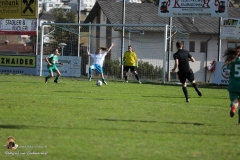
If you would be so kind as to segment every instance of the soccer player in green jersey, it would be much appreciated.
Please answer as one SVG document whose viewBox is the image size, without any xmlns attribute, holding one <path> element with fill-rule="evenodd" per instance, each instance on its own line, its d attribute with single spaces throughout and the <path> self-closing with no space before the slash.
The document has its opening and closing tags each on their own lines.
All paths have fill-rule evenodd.
<svg viewBox="0 0 240 160">
<path fill-rule="evenodd" d="M 134 52 L 131 45 L 128 46 L 128 51 L 125 52 L 123 58 L 124 69 L 123 67 L 125 82 L 128 82 L 127 75 L 128 70 L 129 72 L 129 68 L 131 72 L 134 73 L 135 76 L 138 82 L 141 84 L 141 81 L 139 79 L 138 72 L 137 74 L 136 68 L 138 68 L 138 64 L 137 57 L 136 53 Z"/>
<path fill-rule="evenodd" d="M 229 86 L 228 84 L 229 97 L 231 102 L 230 107 L 231 107 L 230 112 L 230 117 L 233 117 L 239 105 L 240 101 L 240 46 L 239 46 L 235 49 L 227 49 L 223 57 L 225 57 L 225 64 L 223 64 L 227 66 L 226 74 L 230 75 Z M 240 109 L 238 109 L 238 113 L 239 117 L 238 123 L 240 126 Z"/>
<path fill-rule="evenodd" d="M 53 77 L 53 75 L 54 77 L 53 72 L 57 73 L 57 75 L 54 81 L 56 83 L 58 83 L 58 80 L 61 74 L 59 70 L 56 65 L 56 64 L 60 64 L 63 65 L 63 63 L 62 62 L 58 62 L 58 56 L 60 55 L 57 48 L 55 49 L 54 49 L 52 54 L 48 55 L 45 59 L 48 64 L 47 66 L 49 73 L 50 74 L 46 77 L 45 78 L 45 83 L 47 83 L 48 79 Z"/>
</svg>

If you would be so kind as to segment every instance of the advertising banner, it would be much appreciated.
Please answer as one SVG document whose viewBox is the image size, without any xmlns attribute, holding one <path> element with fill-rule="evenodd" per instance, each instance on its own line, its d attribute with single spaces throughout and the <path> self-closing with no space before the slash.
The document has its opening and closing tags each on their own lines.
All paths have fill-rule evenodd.
<svg viewBox="0 0 240 160">
<path fill-rule="evenodd" d="M 4 34 L 19 35 L 36 35 L 37 33 L 37 20 L 35 19 L 0 19 L 0 34 Z"/>
<path fill-rule="evenodd" d="M 36 56 L 16 55 L 0 55 L 0 73 L 9 74 L 25 74 L 36 75 Z"/>
<path fill-rule="evenodd" d="M 0 18 L 23 18 L 21 19 L 28 18 L 37 18 L 38 10 L 37 11 L 38 4 L 38 0 L 1 0 L 0 3 Z"/>
<path fill-rule="evenodd" d="M 159 0 L 158 15 L 162 17 L 228 17 L 227 8 L 228 1 L 226 0 Z"/>
<path fill-rule="evenodd" d="M 212 83 L 217 84 L 224 84 L 228 85 L 229 83 L 229 75 L 226 75 L 226 72 L 225 72 L 227 68 L 225 67 L 227 66 L 223 66 L 224 64 L 224 62 L 216 62 L 215 71 L 211 74 L 213 74 L 212 77 Z"/>
<path fill-rule="evenodd" d="M 57 64 L 57 66 L 61 73 L 61 76 L 74 77 L 80 77 L 81 73 L 81 57 L 73 56 L 59 56 L 58 59 L 58 61 L 64 63 L 64 65 Z M 46 55 L 43 55 L 42 64 L 43 64 L 42 69 L 42 75 L 45 76 L 49 75 L 49 72 L 47 68 L 47 62 L 45 61 Z M 38 55 L 37 58 L 37 75 L 40 75 L 40 55 Z"/>
<path fill-rule="evenodd" d="M 4 54 L 0 55 L 0 73 L 7 74 L 17 74 L 36 75 L 40 75 L 40 55 L 35 55 L 31 56 L 25 55 L 11 55 Z M 80 77 L 81 73 L 81 57 L 73 56 L 59 56 L 58 58 L 59 62 L 61 62 L 65 64 L 63 66 L 57 63 L 57 66 L 61 73 L 61 76 L 74 77 Z M 42 59 L 42 65 L 43 63 L 42 70 L 42 76 L 46 76 L 50 74 L 47 68 L 47 63 L 45 60 L 46 55 L 44 55 Z"/>
<path fill-rule="evenodd" d="M 230 39 L 239 40 L 240 38 L 240 19 L 230 18 L 223 18 L 221 24 L 221 29 L 220 38 L 223 39 Z"/>
</svg>

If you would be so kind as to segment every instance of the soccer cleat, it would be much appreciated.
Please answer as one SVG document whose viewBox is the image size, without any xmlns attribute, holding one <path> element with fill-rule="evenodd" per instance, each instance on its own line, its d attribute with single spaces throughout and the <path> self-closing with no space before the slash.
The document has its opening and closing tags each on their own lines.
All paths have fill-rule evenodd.
<svg viewBox="0 0 240 160">
<path fill-rule="evenodd" d="M 234 115 L 236 111 L 236 106 L 234 105 L 232 105 L 230 112 L 230 117 L 234 117 Z"/>
<path fill-rule="evenodd" d="M 190 102 L 190 99 L 186 99 L 186 102 Z"/>
<path fill-rule="evenodd" d="M 137 82 L 140 84 L 143 82 L 139 81 Z"/>
<path fill-rule="evenodd" d="M 60 83 L 56 80 L 54 80 L 55 83 Z"/>
<path fill-rule="evenodd" d="M 45 83 L 47 83 L 47 78 L 45 76 Z"/>
<path fill-rule="evenodd" d="M 91 77 L 89 77 L 88 80 L 91 81 Z"/>
<path fill-rule="evenodd" d="M 200 90 L 198 88 L 197 92 L 199 96 L 202 96 L 202 94 Z"/>
<path fill-rule="evenodd" d="M 107 85 L 107 82 L 105 81 L 102 82 L 106 85 Z"/>
</svg>

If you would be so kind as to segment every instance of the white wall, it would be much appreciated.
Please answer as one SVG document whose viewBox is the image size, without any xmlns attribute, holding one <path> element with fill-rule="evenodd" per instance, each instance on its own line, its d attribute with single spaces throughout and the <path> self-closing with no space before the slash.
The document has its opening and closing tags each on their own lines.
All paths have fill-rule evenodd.
<svg viewBox="0 0 240 160">
<path fill-rule="evenodd" d="M 81 10 L 90 9 L 93 7 L 96 1 L 97 0 L 81 0 Z M 74 9 L 76 12 L 78 9 L 78 0 L 73 0 L 68 4 L 73 7 L 71 8 Z"/>
</svg>

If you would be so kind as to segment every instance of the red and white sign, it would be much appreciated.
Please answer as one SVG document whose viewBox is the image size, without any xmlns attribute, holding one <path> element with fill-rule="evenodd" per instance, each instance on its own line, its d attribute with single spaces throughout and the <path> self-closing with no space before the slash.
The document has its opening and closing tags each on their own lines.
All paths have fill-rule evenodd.
<svg viewBox="0 0 240 160">
<path fill-rule="evenodd" d="M 158 15 L 164 17 L 226 17 L 228 16 L 227 9 L 227 5 L 228 1 L 226 0 L 159 0 Z"/>
<path fill-rule="evenodd" d="M 35 19 L 0 19 L 0 34 L 4 34 L 19 35 L 36 35 L 37 33 L 37 20 Z"/>
</svg>

